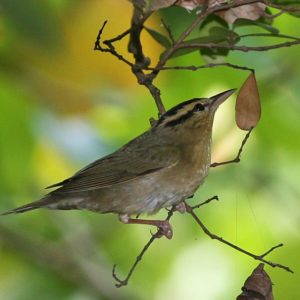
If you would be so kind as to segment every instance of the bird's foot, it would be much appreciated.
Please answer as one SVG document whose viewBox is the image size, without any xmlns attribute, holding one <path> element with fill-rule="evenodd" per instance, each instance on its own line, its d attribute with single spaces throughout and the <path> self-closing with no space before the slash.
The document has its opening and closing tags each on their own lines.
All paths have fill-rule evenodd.
<svg viewBox="0 0 300 300">
<path fill-rule="evenodd" d="M 163 236 L 165 236 L 169 239 L 171 239 L 173 235 L 172 227 L 171 226 L 168 220 L 156 220 L 136 219 L 132 219 L 126 214 L 120 214 L 119 217 L 120 221 L 126 224 L 139 224 L 156 226 L 158 229 L 157 237 L 159 238 Z"/>
<path fill-rule="evenodd" d="M 182 214 L 186 212 L 186 206 L 184 202 L 181 202 L 175 206 L 176 211 L 180 212 Z"/>
<path fill-rule="evenodd" d="M 161 224 L 154 225 L 158 227 L 157 237 L 159 238 L 163 236 L 167 237 L 168 239 L 172 239 L 173 235 L 173 231 L 171 226 L 168 220 L 164 220 L 162 221 L 157 221 Z"/>
</svg>

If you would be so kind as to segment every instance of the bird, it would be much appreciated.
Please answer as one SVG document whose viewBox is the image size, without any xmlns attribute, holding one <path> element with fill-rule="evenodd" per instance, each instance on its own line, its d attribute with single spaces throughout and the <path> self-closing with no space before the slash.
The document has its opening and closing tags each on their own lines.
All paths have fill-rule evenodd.
<svg viewBox="0 0 300 300">
<path fill-rule="evenodd" d="M 231 89 L 208 98 L 194 98 L 178 104 L 162 114 L 156 122 L 149 129 L 114 152 L 91 163 L 77 172 L 72 176 L 47 188 L 56 188 L 37 201 L 6 211 L 1 215 L 17 214 L 40 208 L 63 210 L 87 210 L 99 213 L 115 213 L 124 224 L 144 224 L 157 226 L 161 235 L 171 239 L 173 232 L 168 220 L 153 220 L 136 218 L 132 216 L 143 214 L 153 215 L 162 208 L 177 207 L 179 211 L 184 210 L 184 201 L 188 198 L 193 196 L 195 192 L 204 181 L 208 174 L 211 162 L 212 129 L 215 113 L 220 105 L 234 93 L 236 89 Z"/>
</svg>

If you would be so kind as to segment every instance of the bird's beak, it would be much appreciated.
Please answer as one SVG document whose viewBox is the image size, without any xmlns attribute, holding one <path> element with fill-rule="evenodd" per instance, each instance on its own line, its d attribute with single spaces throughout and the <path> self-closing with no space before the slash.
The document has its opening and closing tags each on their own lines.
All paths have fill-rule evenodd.
<svg viewBox="0 0 300 300">
<path fill-rule="evenodd" d="M 211 100 L 209 104 L 210 110 L 212 111 L 216 111 L 216 110 L 219 106 L 221 104 L 228 98 L 236 91 L 236 89 L 232 89 L 218 94 L 210 98 Z"/>
</svg>

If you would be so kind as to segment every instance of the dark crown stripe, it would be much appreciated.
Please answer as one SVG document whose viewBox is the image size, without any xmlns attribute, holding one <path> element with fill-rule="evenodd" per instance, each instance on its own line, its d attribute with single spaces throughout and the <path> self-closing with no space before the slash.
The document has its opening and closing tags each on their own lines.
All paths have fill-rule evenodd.
<svg viewBox="0 0 300 300">
<path fill-rule="evenodd" d="M 193 115 L 193 110 L 188 111 L 186 114 L 185 114 L 176 119 L 170 121 L 165 124 L 165 127 L 169 127 L 168 126 L 172 127 L 183 123 Z"/>
<path fill-rule="evenodd" d="M 202 98 L 194 98 L 189 100 L 188 100 L 179 104 L 167 111 L 167 112 L 163 114 L 157 122 L 156 126 L 160 125 L 166 118 L 171 116 L 176 115 L 177 112 L 182 108 L 189 104 L 197 101 Z M 177 121 L 175 120 L 171 121 L 166 124 Z M 185 116 L 180 117 L 181 118 Z"/>
</svg>

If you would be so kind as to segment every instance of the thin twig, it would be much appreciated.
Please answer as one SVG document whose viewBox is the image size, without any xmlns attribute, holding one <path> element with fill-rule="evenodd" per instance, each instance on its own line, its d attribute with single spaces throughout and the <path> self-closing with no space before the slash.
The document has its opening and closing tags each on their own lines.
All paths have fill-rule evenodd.
<svg viewBox="0 0 300 300">
<path fill-rule="evenodd" d="M 108 21 L 106 19 L 103 24 L 98 33 L 95 43 L 94 50 L 103 52 L 107 52 L 111 54 L 131 67 L 133 67 L 133 63 L 132 63 L 126 59 L 116 51 L 112 44 L 108 42 L 108 39 L 106 42 L 106 46 L 107 44 L 108 48 L 103 48 L 101 45 L 101 37 L 104 29 Z"/>
<path fill-rule="evenodd" d="M 105 40 L 103 43 L 106 44 L 111 44 L 117 41 L 120 41 L 126 36 L 130 33 L 131 29 L 127 29 L 127 30 L 113 38 Z"/>
<path fill-rule="evenodd" d="M 112 277 L 118 282 L 114 285 L 119 288 L 128 284 L 128 282 L 139 263 L 142 259 L 144 255 L 154 241 L 162 236 L 161 231 L 161 229 L 158 229 L 156 233 L 151 235 L 151 237 L 139 254 L 136 258 L 132 266 L 126 276 L 123 280 L 118 277 L 116 273 L 116 264 L 114 264 L 112 272 Z M 170 220 L 176 210 L 176 206 L 173 206 L 168 212 L 168 214 L 165 220 L 168 221 Z"/>
<path fill-rule="evenodd" d="M 122 280 L 117 276 L 116 271 L 116 265 L 115 263 L 113 267 L 112 274 L 113 278 L 115 279 L 117 283 L 114 285 L 119 288 L 128 284 L 128 282 L 132 275 L 138 264 L 142 259 L 145 253 L 149 248 L 154 241 L 154 240 L 158 238 L 158 231 L 153 235 L 152 235 L 150 239 L 143 248 L 139 255 L 137 256 L 135 261 L 131 268 L 130 269 L 125 279 Z"/>
<path fill-rule="evenodd" d="M 240 35 L 239 38 L 256 37 L 266 37 L 283 38 L 290 39 L 298 41 L 300 40 L 300 38 L 298 37 L 283 34 L 261 33 L 252 33 L 248 34 Z"/>
<path fill-rule="evenodd" d="M 217 195 L 214 196 L 201 203 L 191 207 L 192 209 L 196 209 L 201 207 L 202 206 L 207 204 L 214 200 L 219 201 L 219 199 Z"/>
<path fill-rule="evenodd" d="M 231 45 L 211 43 L 183 43 L 177 46 L 175 50 L 171 53 L 174 54 L 177 50 L 182 49 L 224 49 L 236 51 L 247 52 L 253 51 L 254 52 L 260 52 L 272 50 L 282 48 L 294 46 L 300 44 L 300 40 L 298 39 L 294 41 L 290 41 L 276 44 L 264 46 L 252 46 L 240 45 L 242 46 L 236 45 Z"/>
<path fill-rule="evenodd" d="M 240 66 L 235 64 L 229 63 L 210 63 L 205 65 L 197 66 L 192 65 L 190 66 L 166 66 L 161 68 L 160 71 L 162 71 L 167 70 L 165 71 L 172 70 L 185 70 L 196 71 L 200 69 L 211 68 L 220 67 L 224 66 L 229 67 L 235 69 L 244 70 L 254 72 L 254 69 L 248 67 Z M 149 66 L 148 70 L 154 70 L 154 68 L 150 68 Z"/>
<path fill-rule="evenodd" d="M 239 163 L 241 159 L 241 155 L 244 147 L 247 141 L 248 140 L 253 129 L 253 126 L 247 133 L 244 138 L 238 151 L 237 156 L 233 159 L 228 161 L 220 162 L 221 163 L 216 162 L 211 164 L 210 167 L 215 167 L 227 164 L 234 163 Z"/>
<path fill-rule="evenodd" d="M 223 243 L 236 250 L 246 255 L 251 257 L 256 260 L 260 261 L 270 266 L 280 268 L 292 273 L 294 272 L 288 267 L 277 263 L 274 263 L 263 258 L 274 250 L 284 245 L 280 244 L 273 247 L 263 254 L 261 255 L 256 255 L 220 237 L 219 236 L 214 234 L 208 230 L 208 229 L 202 222 L 195 213 L 193 208 L 185 203 L 186 205 L 186 209 L 187 213 L 191 215 L 195 221 L 201 228 L 205 234 L 209 236 L 211 239 L 215 239 L 222 243 Z"/>
<path fill-rule="evenodd" d="M 296 13 L 296 12 L 300 12 L 300 9 L 299 8 L 286 5 L 283 6 L 283 5 L 272 3 L 268 1 L 260 1 L 262 2 L 269 6 L 270 7 L 275 8 L 281 10 L 285 12 Z"/>
</svg>

